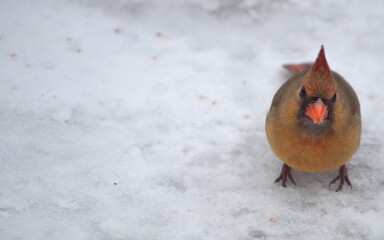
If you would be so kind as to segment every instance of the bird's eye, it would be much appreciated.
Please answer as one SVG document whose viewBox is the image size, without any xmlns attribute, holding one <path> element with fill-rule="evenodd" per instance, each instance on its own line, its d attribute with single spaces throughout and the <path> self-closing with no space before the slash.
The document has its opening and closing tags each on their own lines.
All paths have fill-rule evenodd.
<svg viewBox="0 0 384 240">
<path fill-rule="evenodd" d="M 303 98 L 307 96 L 306 90 L 303 88 L 302 87 L 299 94 L 300 96 L 301 97 Z"/>
<path fill-rule="evenodd" d="M 332 102 L 335 102 L 337 97 L 337 94 L 335 94 L 332 99 Z"/>
</svg>

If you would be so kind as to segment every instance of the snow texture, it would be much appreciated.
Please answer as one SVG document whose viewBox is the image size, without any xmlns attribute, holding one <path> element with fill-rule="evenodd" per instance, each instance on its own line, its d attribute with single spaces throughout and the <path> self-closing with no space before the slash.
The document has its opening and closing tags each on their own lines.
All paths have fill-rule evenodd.
<svg viewBox="0 0 384 240">
<path fill-rule="evenodd" d="M 160 1 L 138 0 L 1 0 L 0 5 L 0 132 L 0 239 L 9 240 L 18 239 L 39 240 L 43 239 L 142 240 L 293 239 L 297 240 L 349 239 L 384 239 L 383 112 L 384 70 L 384 2 L 380 0 L 365 1 L 349 0 L 332 1 L 266 0 L 172 0 Z M 354 87 L 360 97 L 363 120 L 363 131 L 360 149 L 348 164 L 353 188 L 345 187 L 342 192 L 334 192 L 336 186 L 328 187 L 328 183 L 337 175 L 337 170 L 323 174 L 292 171 L 298 185 L 289 184 L 286 189 L 274 183 L 283 163 L 271 152 L 264 131 L 264 120 L 274 93 L 289 75 L 280 65 L 289 62 L 314 61 L 321 44 L 325 45 L 327 57 L 332 69 L 342 74 Z"/>
</svg>

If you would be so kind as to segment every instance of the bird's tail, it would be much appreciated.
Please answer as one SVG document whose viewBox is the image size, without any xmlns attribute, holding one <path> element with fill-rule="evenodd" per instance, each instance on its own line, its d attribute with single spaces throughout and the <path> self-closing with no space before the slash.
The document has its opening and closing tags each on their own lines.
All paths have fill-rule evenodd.
<svg viewBox="0 0 384 240">
<path fill-rule="evenodd" d="M 298 64 L 284 64 L 283 67 L 287 69 L 287 70 L 293 74 L 297 74 L 308 69 L 312 66 L 312 63 L 302 63 Z"/>
</svg>

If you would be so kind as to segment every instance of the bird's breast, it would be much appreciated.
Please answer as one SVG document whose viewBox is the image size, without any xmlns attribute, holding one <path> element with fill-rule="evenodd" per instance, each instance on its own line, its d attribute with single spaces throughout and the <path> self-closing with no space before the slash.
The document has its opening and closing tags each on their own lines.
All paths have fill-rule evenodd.
<svg viewBox="0 0 384 240">
<path fill-rule="evenodd" d="M 307 131 L 301 127 L 293 128 L 286 127 L 278 121 L 270 121 L 267 125 L 267 136 L 272 149 L 281 160 L 294 169 L 306 172 L 323 172 L 333 170 L 339 167 L 349 160 L 357 148 L 359 143 L 359 133 L 358 129 L 350 129 L 347 131 L 339 132 L 335 132 L 331 130 L 327 131 L 318 131 L 322 134 L 317 134 Z"/>
<path fill-rule="evenodd" d="M 305 148 L 310 149 L 314 151 L 317 151 L 324 150 L 326 146 L 325 147 L 324 141 L 317 140 L 311 139 L 304 139 L 300 140 L 293 142 L 294 148 Z"/>
</svg>

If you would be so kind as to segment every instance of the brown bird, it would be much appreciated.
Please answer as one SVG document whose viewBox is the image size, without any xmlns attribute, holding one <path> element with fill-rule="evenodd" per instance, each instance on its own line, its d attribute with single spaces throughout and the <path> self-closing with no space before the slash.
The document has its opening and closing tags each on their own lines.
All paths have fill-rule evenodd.
<svg viewBox="0 0 384 240">
<path fill-rule="evenodd" d="M 358 98 L 355 92 L 346 80 L 329 68 L 325 55 L 323 45 L 316 60 L 313 64 L 285 65 L 287 69 L 296 74 L 284 83 L 275 94 L 268 114 L 266 118 L 266 132 L 269 143 L 273 151 L 284 163 L 280 175 L 275 182 L 281 182 L 285 188 L 288 177 L 296 185 L 291 173 L 291 168 L 305 172 L 325 172 L 339 168 L 339 175 L 331 181 L 329 185 L 341 181 L 336 191 L 342 190 L 345 181 L 352 188 L 345 164 L 354 154 L 360 144 L 361 124 L 360 107 Z"/>
</svg>

